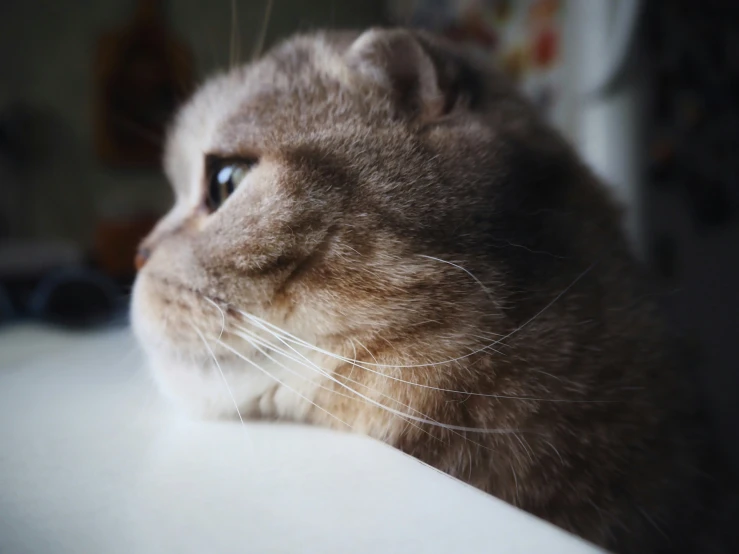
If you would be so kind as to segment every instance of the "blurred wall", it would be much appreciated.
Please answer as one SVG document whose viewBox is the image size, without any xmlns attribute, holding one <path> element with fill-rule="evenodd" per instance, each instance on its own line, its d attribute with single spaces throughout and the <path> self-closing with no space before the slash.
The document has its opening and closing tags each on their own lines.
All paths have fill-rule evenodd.
<svg viewBox="0 0 739 554">
<path fill-rule="evenodd" d="M 739 65 L 736 54 L 739 47 L 739 4 L 714 0 L 698 3 L 688 0 L 649 0 L 645 5 L 645 43 L 651 84 L 649 97 L 648 176 L 644 193 L 646 244 L 650 261 L 663 283 L 664 301 L 678 327 L 700 347 L 699 383 L 724 444 L 732 456 L 737 477 L 739 473 L 739 403 L 736 398 L 739 387 L 739 197 L 739 158 L 736 154 L 736 145 L 739 141 Z"/>
<path fill-rule="evenodd" d="M 0 4 L 0 111 L 21 101 L 39 114 L 42 134 L 47 147 L 35 166 L 20 176 L 0 172 L 0 188 L 16 187 L 24 199 L 19 216 L 28 235 L 68 238 L 84 244 L 89 243 L 96 214 L 112 216 L 148 209 L 162 211 L 169 204 L 169 192 L 160 174 L 153 171 L 123 171 L 106 168 L 97 161 L 93 148 L 93 69 L 96 41 L 102 32 L 125 24 L 132 16 L 135 0 L 37 0 L 21 1 L 3 0 Z M 231 0 L 172 0 L 165 3 L 171 30 L 189 45 L 195 56 L 197 73 L 200 78 L 228 65 L 232 13 Z M 362 27 L 381 22 L 383 3 L 375 0 L 355 0 L 348 2 L 337 0 L 275 0 L 267 32 L 267 44 L 292 32 L 320 27 Z M 243 59 L 247 58 L 263 19 L 266 0 L 236 0 Z"/>
</svg>

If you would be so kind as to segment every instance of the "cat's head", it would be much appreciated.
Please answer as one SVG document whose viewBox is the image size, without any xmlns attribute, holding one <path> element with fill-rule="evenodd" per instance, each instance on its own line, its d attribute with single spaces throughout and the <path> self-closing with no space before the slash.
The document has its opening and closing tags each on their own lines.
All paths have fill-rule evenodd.
<svg viewBox="0 0 739 554">
<path fill-rule="evenodd" d="M 363 33 L 316 34 L 288 40 L 257 62 L 213 78 L 200 89 L 175 119 L 166 150 L 165 167 L 176 197 L 174 207 L 141 246 L 146 261 L 138 275 L 133 300 L 133 325 L 164 388 L 188 406 L 211 394 L 221 398 L 222 383 L 214 383 L 210 394 L 196 376 L 214 371 L 213 358 L 233 377 L 245 373 L 257 375 L 234 394 L 247 396 L 270 381 L 226 346 L 251 359 L 265 359 L 255 346 L 229 333 L 236 324 L 259 333 L 272 324 L 300 339 L 319 345 L 349 339 L 404 344 L 417 340 L 432 349 L 465 331 L 469 337 L 481 322 L 499 321 L 501 330 L 525 315 L 510 299 L 523 290 L 527 298 L 546 288 L 557 261 L 573 256 L 570 229 L 561 216 L 568 209 L 569 185 L 579 168 L 566 147 L 500 77 L 447 45 L 424 35 L 401 30 L 374 30 Z M 202 411 L 223 412 L 232 408 L 214 399 Z"/>
</svg>

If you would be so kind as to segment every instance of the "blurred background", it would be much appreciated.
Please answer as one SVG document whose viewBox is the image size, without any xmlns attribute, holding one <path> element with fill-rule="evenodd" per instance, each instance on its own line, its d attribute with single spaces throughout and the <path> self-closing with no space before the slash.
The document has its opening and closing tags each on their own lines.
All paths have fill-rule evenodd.
<svg viewBox="0 0 739 554">
<path fill-rule="evenodd" d="M 716 423 L 739 467 L 739 366 L 739 220 L 738 214 L 739 178 L 739 55 L 739 8 L 734 1 L 629 0 L 273 0 L 265 37 L 267 45 L 293 32 L 326 27 L 360 28 L 372 25 L 402 24 L 430 29 L 475 46 L 499 63 L 584 156 L 626 206 L 625 226 L 635 250 L 661 282 L 663 299 L 676 326 L 695 339 L 701 354 L 701 381 Z M 135 247 L 172 200 L 159 166 L 164 128 L 179 104 L 207 76 L 228 66 L 232 45 L 232 22 L 237 22 L 240 59 L 248 59 L 263 27 L 268 0 L 225 0 L 28 0 L 0 2 L 0 329 L 25 319 L 76 328 L 125 323 L 127 296 L 134 274 L 132 264 Z"/>
</svg>

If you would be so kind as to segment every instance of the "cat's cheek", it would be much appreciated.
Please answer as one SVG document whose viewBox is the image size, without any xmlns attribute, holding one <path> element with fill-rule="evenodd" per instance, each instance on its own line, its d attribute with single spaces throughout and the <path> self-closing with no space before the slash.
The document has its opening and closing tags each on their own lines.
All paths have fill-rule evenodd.
<svg viewBox="0 0 739 554">
<path fill-rule="evenodd" d="M 174 327 L 166 323 L 168 319 L 178 321 L 182 319 L 171 313 L 176 307 L 163 305 L 162 298 L 152 280 L 143 273 L 136 279 L 133 287 L 130 314 L 131 325 L 135 336 L 139 343 L 148 354 L 153 351 L 173 346 L 171 337 Z"/>
<path fill-rule="evenodd" d="M 177 409 L 194 418 L 210 419 L 226 417 L 234 413 L 233 402 L 224 386 L 222 379 L 214 380 L 213 373 L 216 368 L 199 364 L 195 360 L 203 355 L 200 349 L 186 351 L 185 345 L 179 345 L 167 331 L 167 323 L 161 312 L 162 305 L 154 283 L 142 273 L 134 284 L 131 308 L 131 322 L 133 331 L 145 354 L 150 375 L 163 397 Z M 243 404 L 248 403 L 246 398 L 242 398 Z M 186 346 L 192 347 L 195 342 Z"/>
</svg>

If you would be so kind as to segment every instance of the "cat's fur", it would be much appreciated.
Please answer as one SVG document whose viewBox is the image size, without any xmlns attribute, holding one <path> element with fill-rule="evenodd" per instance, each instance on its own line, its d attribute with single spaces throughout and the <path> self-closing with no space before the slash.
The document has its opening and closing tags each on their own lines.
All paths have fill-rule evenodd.
<svg viewBox="0 0 739 554">
<path fill-rule="evenodd" d="M 703 481 L 692 403 L 677 351 L 622 235 L 619 210 L 570 148 L 497 73 L 431 36 L 400 30 L 373 30 L 362 34 L 322 33 L 290 39 L 259 61 L 210 80 L 181 111 L 170 134 L 165 163 L 177 204 L 143 244 L 152 254 L 135 283 L 133 323 L 164 392 L 199 417 L 235 416 L 225 377 L 243 415 L 294 420 L 367 433 L 469 483 L 601 545 L 623 552 L 677 551 L 702 528 Z M 211 214 L 205 207 L 207 155 L 258 158 L 258 164 L 223 206 Z M 266 321 L 318 348 L 277 339 L 259 321 Z"/>
</svg>

